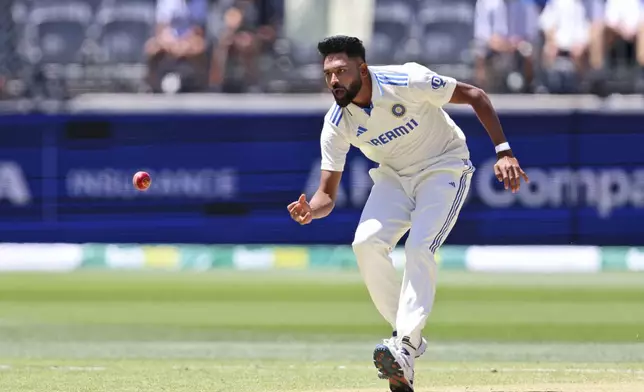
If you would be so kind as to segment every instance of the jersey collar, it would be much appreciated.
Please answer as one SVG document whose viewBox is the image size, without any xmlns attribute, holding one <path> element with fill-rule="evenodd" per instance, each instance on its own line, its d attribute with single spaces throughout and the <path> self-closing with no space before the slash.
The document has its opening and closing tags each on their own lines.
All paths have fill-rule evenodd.
<svg viewBox="0 0 644 392">
<path fill-rule="evenodd" d="M 370 73 L 372 84 L 372 102 L 373 102 L 384 95 L 384 92 L 382 86 L 369 66 L 368 69 Z"/>
<path fill-rule="evenodd" d="M 361 110 L 370 116 L 373 108 L 376 101 L 381 98 L 384 93 L 381 85 L 371 69 L 368 67 L 371 79 L 372 85 L 372 93 L 371 102 L 369 108 L 363 108 L 356 105 L 353 103 L 349 104 L 357 109 Z"/>
</svg>

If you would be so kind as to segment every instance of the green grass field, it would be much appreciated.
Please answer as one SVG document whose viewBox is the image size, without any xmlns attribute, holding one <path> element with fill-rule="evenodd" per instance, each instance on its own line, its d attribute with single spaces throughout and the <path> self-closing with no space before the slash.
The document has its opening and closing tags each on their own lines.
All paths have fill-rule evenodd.
<svg viewBox="0 0 644 392">
<path fill-rule="evenodd" d="M 387 391 L 386 383 L 377 379 L 371 360 L 372 347 L 391 332 L 374 308 L 357 273 L 293 272 L 236 272 L 221 271 L 197 274 L 179 273 L 140 273 L 0 274 L 0 391 L 155 391 L 191 392 L 200 391 L 321 391 L 356 392 Z M 437 301 L 425 332 L 431 346 L 417 366 L 417 391 L 624 392 L 644 391 L 644 274 L 622 274 L 527 276 L 442 272 L 440 279 Z"/>
</svg>

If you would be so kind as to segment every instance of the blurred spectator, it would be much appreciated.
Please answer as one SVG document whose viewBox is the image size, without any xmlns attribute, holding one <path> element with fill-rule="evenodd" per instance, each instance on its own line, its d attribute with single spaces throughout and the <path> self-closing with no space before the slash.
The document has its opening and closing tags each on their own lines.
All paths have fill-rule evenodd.
<svg viewBox="0 0 644 392">
<path fill-rule="evenodd" d="M 503 82 L 503 89 L 508 88 L 512 91 L 528 91 L 532 87 L 534 75 L 533 50 L 538 31 L 537 20 L 538 16 L 537 5 L 529 0 L 478 0 L 476 5 L 475 36 L 477 47 L 475 70 L 475 83 L 486 88 L 490 88 L 491 80 L 498 80 Z M 496 71 L 496 77 L 489 76 Z M 515 70 L 519 70 L 518 74 L 511 71 Z"/>
<path fill-rule="evenodd" d="M 155 92 L 221 91 L 226 92 L 259 92 L 267 90 L 318 92 L 318 63 L 314 46 L 280 39 L 280 46 L 275 43 L 282 30 L 286 0 L 84 0 L 80 3 L 92 5 L 85 24 L 72 31 L 79 24 L 74 20 L 63 26 L 55 10 L 62 5 L 76 3 L 70 0 L 0 0 L 0 9 L 13 12 L 0 12 L 0 99 L 27 95 L 51 85 L 62 86 L 73 94 L 84 91 L 130 91 L 130 78 L 140 87 L 141 42 L 145 42 L 145 55 L 148 61 L 147 82 Z M 599 94 L 644 92 L 644 0 L 377 0 L 372 3 L 410 10 L 404 19 L 380 29 L 387 38 L 398 36 L 414 45 L 406 46 L 395 40 L 383 52 L 389 59 L 395 49 L 400 49 L 398 61 L 422 61 L 428 64 L 451 64 L 449 71 L 494 93 L 533 92 L 565 93 L 588 92 Z M 53 42 L 38 14 L 52 17 L 56 35 L 80 38 L 73 46 L 73 66 L 60 73 L 58 68 L 36 68 L 28 66 L 44 46 L 35 33 L 42 30 L 45 43 Z M 330 8 L 326 16 L 318 13 L 322 24 L 347 4 L 319 0 L 321 9 Z M 136 4 L 146 9 L 145 18 L 120 10 Z M 118 75 L 100 71 L 106 65 L 118 64 Z M 470 62 L 471 56 L 472 22 L 475 41 L 474 64 Z M 442 5 L 451 7 L 449 21 L 440 11 Z M 156 30 L 149 39 L 150 18 L 155 18 Z M 439 42 L 422 50 L 416 42 Z M 472 7 L 475 1 L 475 13 L 472 21 Z"/>
<path fill-rule="evenodd" d="M 207 75 L 207 62 L 205 28 L 208 10 L 208 4 L 206 0 L 158 0 L 156 20 L 157 26 L 155 36 L 150 39 L 146 45 L 146 52 L 149 57 L 149 82 L 154 91 L 182 92 L 203 90 L 206 85 Z"/>
<path fill-rule="evenodd" d="M 223 19 L 222 28 L 215 31 L 217 42 L 212 55 L 210 74 L 210 87 L 233 91 L 246 91 L 257 92 L 261 90 L 259 82 L 259 57 L 275 40 L 280 21 L 279 14 L 281 10 L 279 6 L 274 5 L 282 2 L 247 0 L 220 0 L 218 5 L 219 13 Z M 227 72 L 231 67 L 235 68 L 238 62 L 243 73 L 238 78 L 227 78 Z"/>
<path fill-rule="evenodd" d="M 17 33 L 17 28 L 10 11 L 10 3 L 6 0 L 0 0 L 0 99 L 4 99 L 8 90 L 7 85 L 9 81 L 17 76 L 17 71 L 21 68 L 18 53 L 17 42 L 18 38 Z"/>
<path fill-rule="evenodd" d="M 584 0 L 583 3 L 586 10 L 587 17 L 591 25 L 590 30 L 589 57 L 589 61 L 590 65 L 593 70 L 601 70 L 604 66 L 604 59 L 605 55 L 604 50 L 604 8 L 605 0 Z"/>
<path fill-rule="evenodd" d="M 5 97 L 5 91 L 6 77 L 0 71 L 0 99 L 4 99 Z"/>
<path fill-rule="evenodd" d="M 561 93 L 575 93 L 579 87 L 580 78 L 586 70 L 591 31 L 591 24 L 587 10 L 582 0 L 550 0 L 546 5 L 540 17 L 540 24 L 545 37 L 543 52 L 543 63 L 546 85 L 550 92 Z"/>
<path fill-rule="evenodd" d="M 638 64 L 640 68 L 644 68 L 644 28 L 642 6 L 642 0 L 607 0 L 605 7 L 605 21 L 607 33 L 607 45 L 609 49 L 623 48 L 619 56 L 622 60 L 634 60 Z M 640 75 L 641 80 L 644 75 Z"/>
<path fill-rule="evenodd" d="M 606 0 L 605 16 L 606 24 L 609 33 L 615 38 L 621 39 L 627 42 L 635 42 L 638 37 L 641 25 L 641 8 L 640 0 Z"/>
</svg>

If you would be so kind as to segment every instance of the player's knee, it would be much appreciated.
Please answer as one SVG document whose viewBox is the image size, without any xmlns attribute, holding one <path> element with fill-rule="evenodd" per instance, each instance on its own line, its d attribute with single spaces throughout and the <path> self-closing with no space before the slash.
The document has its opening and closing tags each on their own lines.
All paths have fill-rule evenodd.
<svg viewBox="0 0 644 392">
<path fill-rule="evenodd" d="M 356 237 L 353 242 L 352 245 L 355 254 L 359 256 L 360 255 L 367 254 L 376 251 L 378 247 L 382 247 L 382 245 L 378 239 L 374 236 L 367 236 L 363 237 Z"/>
<path fill-rule="evenodd" d="M 358 258 L 362 255 L 366 255 L 375 252 L 386 251 L 388 245 L 383 240 L 379 238 L 382 228 L 379 224 L 373 224 L 368 221 L 360 224 L 357 229 L 355 235 L 352 245 L 354 252 Z"/>
</svg>

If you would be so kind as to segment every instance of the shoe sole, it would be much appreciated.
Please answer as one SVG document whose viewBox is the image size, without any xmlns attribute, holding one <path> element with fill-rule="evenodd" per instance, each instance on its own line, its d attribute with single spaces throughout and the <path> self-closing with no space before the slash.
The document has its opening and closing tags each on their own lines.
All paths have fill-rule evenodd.
<svg viewBox="0 0 644 392">
<path fill-rule="evenodd" d="M 389 380 L 390 392 L 414 392 L 413 389 L 405 378 L 404 373 L 400 366 L 395 359 L 389 348 L 383 345 L 378 345 L 374 351 L 373 355 L 374 365 L 384 377 Z"/>
</svg>

